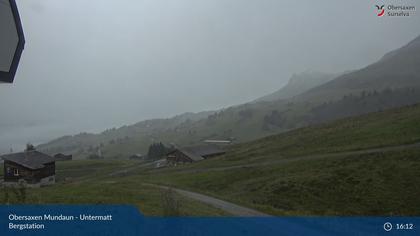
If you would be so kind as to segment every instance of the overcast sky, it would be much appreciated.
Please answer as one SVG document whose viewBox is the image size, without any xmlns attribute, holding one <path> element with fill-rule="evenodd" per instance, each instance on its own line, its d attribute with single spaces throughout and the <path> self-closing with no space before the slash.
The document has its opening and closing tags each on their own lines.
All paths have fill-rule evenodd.
<svg viewBox="0 0 420 236">
<path fill-rule="evenodd" d="M 14 85 L 0 85 L 0 150 L 19 149 L 27 142 L 40 143 L 65 134 L 75 134 L 82 131 L 95 132 L 151 118 L 166 117 L 185 112 L 216 109 L 246 102 L 276 90 L 286 83 L 291 74 L 308 70 L 339 72 L 360 68 L 379 59 L 384 53 L 402 46 L 420 34 L 420 12 L 410 17 L 376 17 L 375 1 L 360 0 L 354 1 L 340 1 L 218 0 L 19 0 L 18 4 L 26 37 L 26 46 Z M 385 3 L 420 5 L 414 0 L 381 2 Z"/>
</svg>

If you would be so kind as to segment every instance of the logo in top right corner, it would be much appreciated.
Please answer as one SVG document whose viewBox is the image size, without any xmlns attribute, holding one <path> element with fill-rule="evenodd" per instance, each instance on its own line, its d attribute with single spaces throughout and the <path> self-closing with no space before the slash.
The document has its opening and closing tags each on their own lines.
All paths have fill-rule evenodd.
<svg viewBox="0 0 420 236">
<path fill-rule="evenodd" d="M 414 14 L 416 10 L 416 6 L 412 5 L 395 5 L 389 4 L 391 5 L 375 5 L 376 9 L 376 15 L 379 17 L 387 16 L 392 17 L 408 17 Z"/>
<path fill-rule="evenodd" d="M 376 5 L 375 5 L 377 9 L 377 15 L 378 17 L 382 17 L 385 13 L 385 11 L 384 6 L 386 5 L 380 5 L 382 6 Z"/>
</svg>

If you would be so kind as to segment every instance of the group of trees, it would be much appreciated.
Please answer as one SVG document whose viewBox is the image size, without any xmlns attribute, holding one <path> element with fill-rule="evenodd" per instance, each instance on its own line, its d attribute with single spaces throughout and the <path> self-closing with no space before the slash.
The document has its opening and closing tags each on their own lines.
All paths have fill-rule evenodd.
<svg viewBox="0 0 420 236">
<path fill-rule="evenodd" d="M 302 116 L 295 116 L 293 122 L 286 122 L 288 121 L 287 117 L 288 111 L 283 112 L 275 110 L 268 112 L 264 117 L 262 123 L 262 130 L 267 131 L 278 128 L 282 128 L 289 129 L 297 126 L 290 127 L 293 123 L 298 124 L 306 124 L 304 125 L 326 122 L 352 116 L 356 116 L 373 112 L 415 104 L 420 102 L 420 88 L 414 88 L 385 88 L 382 90 L 371 90 L 361 91 L 358 93 L 348 94 L 344 95 L 341 99 L 324 103 L 320 105 L 315 106 L 309 103 L 307 104 L 312 107 L 309 114 Z M 242 112 L 240 116 L 247 116 L 247 112 Z M 293 104 L 287 105 L 292 106 Z"/>
<path fill-rule="evenodd" d="M 206 124 L 207 126 L 211 126 L 215 124 L 218 119 L 222 117 L 231 109 L 229 107 L 228 109 L 219 111 L 220 112 L 216 112 L 208 116 L 206 120 Z"/>
<path fill-rule="evenodd" d="M 166 147 L 160 142 L 158 143 L 154 143 L 150 145 L 148 151 L 147 155 L 149 159 L 158 159 L 163 157 L 166 156 L 166 155 L 169 150 L 170 149 Z"/>
<path fill-rule="evenodd" d="M 242 109 L 244 110 L 240 110 L 238 113 L 239 117 L 243 120 L 252 118 L 254 114 L 254 111 L 251 109 Z"/>
<path fill-rule="evenodd" d="M 270 126 L 282 127 L 284 124 L 286 120 L 286 119 L 285 115 L 276 110 L 272 110 L 271 113 L 268 114 L 264 116 L 263 120 L 263 124 L 262 129 L 265 130 L 269 130 L 270 128 Z"/>
<path fill-rule="evenodd" d="M 111 145 L 118 144 L 122 144 L 126 142 L 130 139 L 128 136 L 123 137 L 125 138 L 118 138 L 109 140 L 108 144 Z"/>
<path fill-rule="evenodd" d="M 312 109 L 312 122 L 318 123 L 337 119 L 345 117 L 353 116 L 399 107 L 410 105 L 420 102 L 420 91 L 416 88 L 401 88 L 395 89 L 387 88 L 381 91 L 374 90 L 372 91 L 363 91 L 358 94 L 351 94 L 343 96 L 341 100 L 325 103 Z"/>
<path fill-rule="evenodd" d="M 30 143 L 27 143 L 26 146 L 25 151 L 35 151 L 36 149 L 34 145 Z"/>
</svg>

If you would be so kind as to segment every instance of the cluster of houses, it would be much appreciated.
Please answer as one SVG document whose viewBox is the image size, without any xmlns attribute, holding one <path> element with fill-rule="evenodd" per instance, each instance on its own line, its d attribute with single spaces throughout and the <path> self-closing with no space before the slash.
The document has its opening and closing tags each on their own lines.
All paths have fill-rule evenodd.
<svg viewBox="0 0 420 236">
<path fill-rule="evenodd" d="M 23 181 L 30 187 L 37 187 L 50 185 L 55 183 L 55 161 L 68 161 L 72 160 L 72 155 L 66 155 L 61 153 L 51 156 L 36 150 L 30 150 L 22 152 L 5 155 L 0 157 L 3 162 L 4 170 L 3 185 L 15 185 Z M 200 161 L 224 154 L 226 153 L 220 146 L 207 144 L 205 145 L 193 146 L 187 147 L 175 148 L 167 153 L 165 160 L 160 160 L 157 167 L 172 166 Z M 145 157 L 138 154 L 130 157 L 131 160 L 144 160 Z"/>
<path fill-rule="evenodd" d="M 163 156 L 163 158 L 156 160 L 151 164 L 155 166 L 155 168 L 159 168 L 169 166 L 176 166 L 180 164 L 186 164 L 200 161 L 208 159 L 225 154 L 226 150 L 219 145 L 209 144 L 205 144 L 203 145 L 192 146 L 180 147 L 174 147 Z M 148 160 L 148 156 L 143 156 L 139 154 L 129 156 L 129 160 L 136 160 L 141 161 Z"/>
</svg>

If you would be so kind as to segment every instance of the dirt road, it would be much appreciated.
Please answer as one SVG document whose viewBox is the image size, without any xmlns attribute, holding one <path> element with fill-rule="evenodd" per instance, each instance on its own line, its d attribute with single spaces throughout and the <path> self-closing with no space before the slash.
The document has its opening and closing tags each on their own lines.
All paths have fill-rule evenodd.
<svg viewBox="0 0 420 236">
<path fill-rule="evenodd" d="M 415 144 L 369 149 L 357 151 L 352 151 L 336 153 L 325 154 L 307 155 L 303 156 L 286 158 L 278 160 L 267 161 L 265 162 L 231 166 L 223 167 L 214 167 L 194 169 L 176 169 L 171 171 L 180 172 L 194 172 L 217 171 L 222 171 L 241 168 L 247 168 L 292 162 L 297 161 L 318 159 L 332 157 L 342 157 L 352 155 L 356 155 L 390 151 L 395 151 L 410 148 L 420 148 L 420 143 L 415 143 Z M 270 215 L 248 208 L 222 200 L 202 194 L 171 187 L 176 192 L 181 195 L 207 204 L 217 208 L 221 209 L 234 216 L 251 217 L 266 217 Z M 130 172 L 134 172 L 141 168 L 147 167 L 151 165 L 150 163 L 144 163 L 142 164 L 137 164 L 116 172 L 109 173 L 108 176 L 122 176 L 130 174 Z M 166 186 L 144 183 L 142 184 L 157 187 L 163 189 L 170 189 Z M 151 172 L 168 171 L 167 167 L 162 169 L 153 169 L 147 171 Z"/>
<path fill-rule="evenodd" d="M 253 209 L 248 208 L 222 200 L 212 197 L 198 193 L 184 190 L 170 187 L 152 184 L 142 184 L 157 187 L 163 189 L 168 189 L 170 188 L 177 193 L 183 196 L 199 201 L 220 209 L 234 216 L 247 217 L 266 217 L 271 216 Z"/>
</svg>

